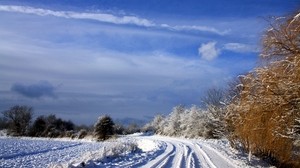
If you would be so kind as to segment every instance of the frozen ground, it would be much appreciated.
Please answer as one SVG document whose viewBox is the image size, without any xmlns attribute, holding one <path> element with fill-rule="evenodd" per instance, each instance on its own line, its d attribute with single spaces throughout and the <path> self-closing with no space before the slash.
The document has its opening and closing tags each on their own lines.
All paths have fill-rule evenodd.
<svg viewBox="0 0 300 168">
<path fill-rule="evenodd" d="M 32 139 L 28 138 L 19 138 L 0 137 L 0 167 L 82 167 L 83 165 L 86 167 L 143 167 L 147 168 L 158 167 L 176 167 L 180 168 L 189 167 L 219 168 L 248 167 L 266 167 L 263 163 L 257 159 L 253 158 L 251 163 L 247 162 L 247 156 L 230 149 L 227 140 L 190 140 L 178 138 L 173 138 L 161 136 L 145 136 L 141 134 L 134 134 L 136 135 L 125 136 L 119 139 L 101 143 L 95 142 L 63 140 Z"/>
</svg>

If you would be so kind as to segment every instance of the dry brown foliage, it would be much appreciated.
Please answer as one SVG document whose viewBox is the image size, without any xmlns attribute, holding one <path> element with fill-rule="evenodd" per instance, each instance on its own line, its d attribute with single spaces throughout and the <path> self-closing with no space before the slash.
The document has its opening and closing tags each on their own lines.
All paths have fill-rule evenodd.
<svg viewBox="0 0 300 168">
<path fill-rule="evenodd" d="M 229 138 L 234 146 L 240 145 L 247 151 L 262 157 L 266 157 L 279 167 L 300 167 L 300 148 L 299 144 L 300 138 L 300 13 L 291 17 L 275 19 L 271 25 L 272 28 L 267 31 L 263 39 L 263 50 L 261 56 L 263 66 L 257 68 L 252 72 L 244 76 L 240 76 L 241 90 L 237 99 L 232 100 L 232 102 L 228 107 L 228 111 L 227 118 L 228 128 L 232 133 Z"/>
</svg>

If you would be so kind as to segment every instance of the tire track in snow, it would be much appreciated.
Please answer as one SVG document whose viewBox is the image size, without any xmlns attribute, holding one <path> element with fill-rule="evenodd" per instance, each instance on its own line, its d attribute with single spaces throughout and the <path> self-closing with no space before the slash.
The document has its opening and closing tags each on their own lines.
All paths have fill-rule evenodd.
<svg viewBox="0 0 300 168">
<path fill-rule="evenodd" d="M 200 162 L 198 158 L 194 152 L 192 152 L 190 156 L 188 166 L 192 168 L 200 168 Z"/>
<path fill-rule="evenodd" d="M 147 137 L 141 137 L 146 138 L 150 140 L 156 141 L 160 141 L 161 143 L 165 143 L 167 146 L 165 152 L 144 165 L 142 166 L 149 168 L 149 167 L 154 168 L 159 167 L 159 168 L 163 167 L 170 168 L 168 167 L 182 168 L 186 167 L 197 168 L 221 168 L 225 167 L 234 168 L 235 166 L 231 163 L 224 157 L 220 156 L 221 154 L 216 151 L 209 148 L 209 146 L 201 142 L 199 142 L 188 140 L 177 138 L 166 137 L 160 136 L 151 136 Z"/>
<path fill-rule="evenodd" d="M 218 168 L 216 166 L 212 161 L 210 157 L 208 157 L 207 153 L 203 150 L 201 146 L 197 144 L 196 146 L 197 148 L 201 154 L 201 156 L 204 158 L 203 162 L 204 160 L 206 164 L 207 162 L 207 166 L 211 168 Z"/>
<path fill-rule="evenodd" d="M 228 168 L 235 167 L 230 161 L 219 152 L 214 149 L 208 145 L 204 143 L 201 143 L 201 147 L 203 148 L 201 148 L 206 154 L 207 152 L 207 156 L 211 158 L 211 159 L 215 164 L 217 167 L 221 167 Z M 197 145 L 200 145 L 198 142 Z M 212 156 L 214 157 L 211 157 Z"/>
<path fill-rule="evenodd" d="M 181 143 L 179 143 L 176 145 L 177 149 L 178 152 L 176 152 L 176 156 L 174 162 L 173 162 L 174 164 L 172 165 L 175 165 L 179 167 L 184 167 L 185 165 L 186 158 L 185 155 L 186 151 L 184 149 L 184 145 Z"/>
<path fill-rule="evenodd" d="M 165 153 L 164 153 L 153 160 L 147 163 L 147 165 L 141 167 L 150 168 L 148 167 L 153 168 L 158 167 L 159 165 L 168 159 L 170 159 L 174 153 L 176 149 L 174 145 L 173 144 L 169 144 L 169 143 L 164 142 L 162 143 L 166 143 L 167 147 L 165 151 Z"/>
</svg>

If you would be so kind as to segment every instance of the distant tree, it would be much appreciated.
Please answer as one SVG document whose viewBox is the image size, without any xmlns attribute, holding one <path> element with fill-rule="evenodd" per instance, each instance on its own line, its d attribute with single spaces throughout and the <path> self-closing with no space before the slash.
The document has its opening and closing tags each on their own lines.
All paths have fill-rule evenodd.
<svg viewBox="0 0 300 168">
<path fill-rule="evenodd" d="M 55 115 L 51 114 L 44 119 L 46 119 L 47 127 L 44 133 L 45 136 L 55 137 L 60 136 L 65 136 L 66 132 L 70 132 L 70 131 L 74 130 L 75 125 L 69 120 L 70 121 L 66 121 L 60 118 L 57 118 Z"/>
<path fill-rule="evenodd" d="M 33 112 L 33 111 L 32 107 L 15 105 L 17 106 L 15 106 L 11 107 L 9 110 L 3 112 L 3 116 L 7 119 L 9 124 L 8 131 L 11 134 L 17 136 L 22 136 L 27 135 L 29 128 L 30 123 L 32 118 Z"/>
<path fill-rule="evenodd" d="M 183 136 L 187 138 L 195 138 L 199 137 L 210 138 L 217 138 L 215 133 L 216 127 L 210 119 L 211 113 L 194 105 L 190 108 L 185 108 L 182 106 L 176 106 L 173 110 L 169 115 L 165 117 L 158 115 L 154 118 L 152 122 L 149 123 L 144 126 L 144 131 L 150 131 L 154 130 L 156 134 L 171 136 Z"/>
<path fill-rule="evenodd" d="M 225 98 L 224 94 L 224 90 L 221 89 L 211 88 L 209 89 L 208 89 L 204 95 L 201 99 L 202 99 L 202 103 L 206 106 L 211 106 L 220 107 L 224 106 Z"/>
<path fill-rule="evenodd" d="M 123 125 L 120 123 L 115 123 L 114 128 L 114 132 L 119 135 L 125 135 L 126 133 L 126 131 L 124 130 L 126 130 L 124 125 Z"/>
<path fill-rule="evenodd" d="M 74 128 L 75 131 L 79 131 L 83 129 L 87 131 L 88 132 L 92 132 L 93 130 L 93 125 L 88 125 L 83 124 L 79 125 L 75 125 Z"/>
<path fill-rule="evenodd" d="M 164 120 L 164 117 L 161 115 L 156 115 L 153 120 L 149 123 L 145 124 L 143 128 L 141 129 L 145 132 L 152 132 L 154 133 L 161 134 L 161 127 L 163 126 L 161 126 Z"/>
<path fill-rule="evenodd" d="M 131 134 L 136 133 L 141 131 L 141 130 L 140 126 L 135 123 L 130 123 L 132 124 L 129 124 L 125 130 L 126 134 Z"/>
<path fill-rule="evenodd" d="M 58 119 L 52 124 L 55 125 L 55 128 L 61 131 L 67 131 L 74 130 L 74 123 L 71 121 L 70 120 L 66 121 L 60 118 L 56 118 Z"/>
<path fill-rule="evenodd" d="M 185 109 L 184 106 L 180 105 L 175 107 L 174 106 L 172 113 L 165 119 L 167 119 L 166 122 L 167 123 L 164 127 L 163 130 L 164 130 L 163 132 L 167 133 L 167 135 L 171 136 L 175 136 L 180 134 L 181 132 L 181 127 L 180 129 L 181 123 L 181 114 L 184 113 Z"/>
<path fill-rule="evenodd" d="M 187 111 L 187 112 L 185 116 L 185 121 L 182 121 L 182 125 L 185 125 L 185 129 L 183 134 L 187 137 L 195 138 L 201 136 L 203 136 L 205 133 L 205 126 L 202 121 L 203 119 L 201 114 L 201 109 L 194 105 L 189 109 L 185 111 Z"/>
<path fill-rule="evenodd" d="M 99 117 L 98 120 L 94 126 L 94 133 L 98 140 L 105 140 L 112 136 L 114 132 L 113 127 L 114 129 L 114 123 L 111 117 L 107 115 L 106 115 Z"/>
<path fill-rule="evenodd" d="M 36 119 L 31 127 L 30 131 L 30 135 L 33 136 L 52 137 L 65 136 L 72 137 L 74 132 L 75 126 L 73 122 L 69 120 L 67 121 L 64 120 L 60 118 L 57 118 L 55 115 L 51 114 L 52 115 L 44 116 L 42 115 L 36 118 Z"/>
<path fill-rule="evenodd" d="M 220 138 L 224 136 L 225 135 L 226 127 L 225 119 L 226 109 L 225 110 L 226 104 L 226 95 L 224 90 L 212 88 L 212 89 L 207 90 L 204 97 L 202 98 L 202 102 L 203 102 L 208 112 L 207 116 L 209 121 L 208 120 L 207 128 L 208 126 L 210 131 L 211 130 L 210 134 L 210 138 Z"/>
<path fill-rule="evenodd" d="M 8 120 L 4 117 L 0 117 L 0 130 L 5 129 L 7 129 L 9 125 Z"/>
<path fill-rule="evenodd" d="M 30 134 L 31 136 L 35 136 L 39 137 L 44 135 L 43 134 L 47 127 L 47 123 L 45 118 L 44 116 L 41 116 L 37 117 L 33 124 L 31 128 Z"/>
</svg>

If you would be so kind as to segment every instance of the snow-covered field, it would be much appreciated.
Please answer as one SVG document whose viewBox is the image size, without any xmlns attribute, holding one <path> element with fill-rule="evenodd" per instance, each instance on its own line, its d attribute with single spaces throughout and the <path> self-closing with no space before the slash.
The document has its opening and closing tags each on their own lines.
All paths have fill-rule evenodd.
<svg viewBox="0 0 300 168">
<path fill-rule="evenodd" d="M 144 167 L 148 168 L 155 167 L 205 167 L 214 168 L 219 167 L 223 168 L 230 167 L 264 167 L 263 163 L 257 159 L 253 158 L 251 163 L 247 162 L 247 156 L 238 153 L 230 148 L 226 140 L 190 140 L 179 138 L 173 138 L 155 135 L 151 136 L 147 136 L 140 134 L 135 134 L 104 142 L 94 142 L 74 140 L 54 140 L 44 139 L 0 137 L 0 167 L 8 167 L 6 168 L 19 167 L 82 167 L 83 164 L 86 167 Z"/>
</svg>

